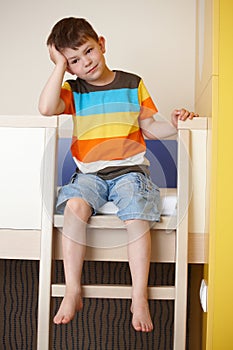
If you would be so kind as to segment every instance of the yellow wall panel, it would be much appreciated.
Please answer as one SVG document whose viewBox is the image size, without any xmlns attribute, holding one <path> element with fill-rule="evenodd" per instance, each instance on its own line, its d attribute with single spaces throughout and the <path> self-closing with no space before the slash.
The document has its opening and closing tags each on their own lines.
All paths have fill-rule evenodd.
<svg viewBox="0 0 233 350">
<path fill-rule="evenodd" d="M 213 33 L 214 39 L 213 64 L 217 73 L 216 78 L 213 82 L 212 90 L 213 94 L 212 104 L 213 108 L 212 123 L 212 155 L 211 178 L 211 201 L 210 224 L 210 241 L 208 275 L 208 282 L 209 286 L 208 295 L 207 333 L 206 344 L 206 350 L 229 350 L 233 348 L 233 335 L 232 326 L 233 304 L 233 280 L 232 276 L 233 266 L 233 255 L 232 251 L 233 243 L 233 231 L 232 224 L 233 206 L 232 202 L 233 196 L 233 188 L 232 184 L 233 174 L 232 162 L 233 140 L 232 134 L 233 126 L 233 100 L 232 96 L 233 84 L 233 2 L 229 0 L 214 0 L 214 14 L 213 18 L 214 22 Z"/>
</svg>

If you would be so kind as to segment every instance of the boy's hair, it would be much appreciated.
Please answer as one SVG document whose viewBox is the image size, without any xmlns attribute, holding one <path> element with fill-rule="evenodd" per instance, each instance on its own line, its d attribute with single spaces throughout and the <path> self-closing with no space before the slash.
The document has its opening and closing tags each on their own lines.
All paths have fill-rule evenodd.
<svg viewBox="0 0 233 350">
<path fill-rule="evenodd" d="M 56 49 L 59 50 L 67 48 L 76 49 L 83 44 L 90 38 L 94 39 L 97 43 L 99 38 L 97 34 L 90 24 L 83 18 L 79 18 L 69 17 L 70 18 L 65 18 L 56 23 L 53 28 L 47 40 L 47 45 L 55 45 Z"/>
</svg>

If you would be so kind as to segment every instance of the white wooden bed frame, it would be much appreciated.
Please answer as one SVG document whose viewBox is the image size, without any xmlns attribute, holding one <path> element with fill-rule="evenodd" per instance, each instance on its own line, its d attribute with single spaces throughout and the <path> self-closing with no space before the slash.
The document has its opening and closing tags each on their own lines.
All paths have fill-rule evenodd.
<svg viewBox="0 0 233 350">
<path fill-rule="evenodd" d="M 162 217 L 161 223 L 155 223 L 151 231 L 152 241 L 152 262 L 166 262 L 175 263 L 175 286 L 152 287 L 148 288 L 149 299 L 169 299 L 175 301 L 174 328 L 174 350 L 180 350 L 185 349 L 186 333 L 187 283 L 187 263 L 202 264 L 207 263 L 208 216 L 207 165 L 208 119 L 203 117 L 178 123 L 178 183 L 177 190 L 178 200 L 176 217 Z M 40 261 L 38 319 L 38 336 L 37 349 L 42 350 L 49 349 L 50 309 L 50 303 L 51 297 L 64 296 L 65 285 L 51 285 L 51 272 L 53 259 L 62 259 L 61 240 L 59 229 L 62 225 L 63 217 L 58 215 L 54 215 L 54 202 L 56 190 L 56 148 L 59 125 L 59 118 L 55 117 L 48 118 L 37 116 L 0 116 L 0 128 L 39 128 L 43 129 L 44 154 L 41 175 L 42 183 L 41 227 L 34 229 L 0 228 L 0 259 L 28 259 Z M 103 261 L 127 261 L 126 233 L 122 223 L 115 215 L 98 215 L 90 218 L 88 233 L 91 237 L 91 247 L 87 248 L 86 260 Z M 113 285 L 88 285 L 83 287 L 83 296 L 90 298 L 130 298 L 131 292 L 131 286 Z M 102 248 L 107 236 L 113 241 L 121 240 L 118 247 Z"/>
</svg>

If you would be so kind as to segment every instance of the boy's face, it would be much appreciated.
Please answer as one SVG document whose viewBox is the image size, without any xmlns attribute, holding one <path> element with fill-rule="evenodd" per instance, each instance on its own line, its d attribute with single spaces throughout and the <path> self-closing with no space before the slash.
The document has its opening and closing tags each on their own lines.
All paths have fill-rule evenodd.
<svg viewBox="0 0 233 350">
<path fill-rule="evenodd" d="M 106 67 L 104 55 L 105 49 L 105 41 L 103 37 L 100 37 L 98 42 L 91 38 L 82 45 L 76 49 L 66 48 L 62 50 L 62 54 L 66 57 L 68 64 L 68 72 L 76 75 L 80 78 L 90 83 L 94 84 L 98 82 L 104 73 Z"/>
</svg>

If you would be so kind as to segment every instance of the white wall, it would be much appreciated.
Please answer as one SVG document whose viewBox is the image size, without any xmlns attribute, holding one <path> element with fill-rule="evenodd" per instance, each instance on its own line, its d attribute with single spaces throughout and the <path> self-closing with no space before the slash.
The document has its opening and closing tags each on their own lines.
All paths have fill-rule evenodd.
<svg viewBox="0 0 233 350">
<path fill-rule="evenodd" d="M 1 82 L 0 87 L 0 114 L 39 114 L 37 107 L 39 94 L 52 68 L 52 63 L 49 62 L 47 50 L 45 42 L 51 28 L 59 19 L 69 16 L 84 17 L 90 21 L 99 34 L 105 36 L 107 43 L 106 59 L 110 67 L 134 72 L 142 76 L 162 115 L 168 116 L 173 108 L 184 106 L 193 110 L 194 100 L 195 51 L 195 0 L 119 0 L 115 1 L 105 0 L 91 0 L 87 1 L 73 0 L 41 0 L 36 2 L 29 0 L 8 0 L 0 3 L 0 40 L 1 44 L 0 75 Z"/>
</svg>

